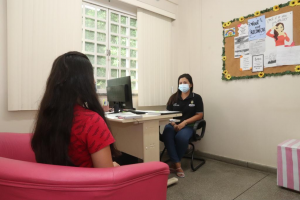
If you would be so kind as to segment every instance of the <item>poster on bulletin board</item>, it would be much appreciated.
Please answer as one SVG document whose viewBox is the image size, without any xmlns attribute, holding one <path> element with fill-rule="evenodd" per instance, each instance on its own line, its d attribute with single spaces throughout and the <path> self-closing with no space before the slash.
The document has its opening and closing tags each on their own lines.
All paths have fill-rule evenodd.
<svg viewBox="0 0 300 200">
<path fill-rule="evenodd" d="M 263 78 L 272 76 L 293 75 L 300 75 L 300 0 L 295 0 L 282 4 L 276 5 L 261 11 L 256 11 L 255 13 L 240 17 L 227 22 L 222 22 L 223 30 L 223 37 L 222 58 L 223 62 L 222 75 L 222 80 L 228 81 L 233 80 L 257 78 Z"/>
</svg>

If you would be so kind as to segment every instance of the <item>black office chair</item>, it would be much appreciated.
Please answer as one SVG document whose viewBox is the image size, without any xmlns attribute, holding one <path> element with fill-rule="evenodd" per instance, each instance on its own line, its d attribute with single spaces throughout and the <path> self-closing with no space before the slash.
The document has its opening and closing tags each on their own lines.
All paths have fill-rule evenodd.
<svg viewBox="0 0 300 200">
<path fill-rule="evenodd" d="M 183 158 L 186 158 L 191 159 L 191 168 L 194 172 L 195 171 L 205 164 L 205 159 L 199 158 L 194 157 L 194 152 L 195 148 L 193 143 L 191 142 L 195 142 L 200 140 L 204 137 L 206 126 L 206 122 L 203 118 L 202 120 L 196 121 L 193 128 L 193 135 L 190 139 L 189 143 L 192 147 L 192 151 L 185 155 Z M 194 167 L 193 161 L 195 160 L 202 161 L 198 165 Z M 160 156 L 160 160 L 162 160 L 162 157 L 166 149 L 166 147 L 165 146 Z M 159 140 L 163 142 L 162 134 L 159 133 Z M 202 128 L 201 133 L 200 135 L 197 134 L 197 130 Z M 168 162 L 171 160 L 169 159 L 165 161 L 163 162 Z M 188 155 L 192 154 L 191 155 L 191 156 Z"/>
</svg>

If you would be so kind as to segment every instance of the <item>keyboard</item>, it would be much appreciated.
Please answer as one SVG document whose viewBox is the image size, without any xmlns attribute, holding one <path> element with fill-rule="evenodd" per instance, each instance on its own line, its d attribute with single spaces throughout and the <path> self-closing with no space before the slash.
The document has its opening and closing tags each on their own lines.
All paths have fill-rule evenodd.
<svg viewBox="0 0 300 200">
<path fill-rule="evenodd" d="M 128 110 L 125 112 L 130 112 L 135 114 L 139 114 L 137 115 L 142 114 L 146 114 L 146 112 L 134 110 Z"/>
</svg>

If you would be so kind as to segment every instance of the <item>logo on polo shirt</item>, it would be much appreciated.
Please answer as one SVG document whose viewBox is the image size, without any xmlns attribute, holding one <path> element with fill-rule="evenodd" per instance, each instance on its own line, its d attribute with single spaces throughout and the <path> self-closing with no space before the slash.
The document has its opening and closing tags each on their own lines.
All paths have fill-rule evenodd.
<svg viewBox="0 0 300 200">
<path fill-rule="evenodd" d="M 190 105 L 189 103 L 189 107 L 194 107 L 195 105 L 193 100 L 192 100 Z"/>
<path fill-rule="evenodd" d="M 181 106 L 177 103 L 174 103 L 173 106 Z"/>
</svg>

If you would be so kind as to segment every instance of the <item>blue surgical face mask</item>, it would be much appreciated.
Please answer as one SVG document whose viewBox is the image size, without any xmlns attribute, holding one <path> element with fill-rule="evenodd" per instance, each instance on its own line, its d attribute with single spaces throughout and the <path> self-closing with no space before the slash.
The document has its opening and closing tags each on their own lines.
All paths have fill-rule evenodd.
<svg viewBox="0 0 300 200">
<path fill-rule="evenodd" d="M 190 88 L 189 85 L 190 84 L 180 84 L 178 89 L 184 93 L 188 92 Z"/>
</svg>

